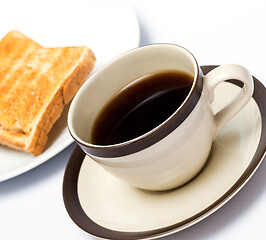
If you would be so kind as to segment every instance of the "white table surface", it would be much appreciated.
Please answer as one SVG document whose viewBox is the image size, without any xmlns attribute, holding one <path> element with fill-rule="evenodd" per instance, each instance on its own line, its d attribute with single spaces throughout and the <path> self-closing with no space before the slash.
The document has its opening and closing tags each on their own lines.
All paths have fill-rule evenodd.
<svg viewBox="0 0 266 240">
<path fill-rule="evenodd" d="M 197 59 L 200 65 L 231 63 L 239 63 L 248 68 L 253 75 L 266 85 L 266 36 L 265 32 L 266 18 L 266 0 L 225 0 L 221 1 L 205 0 L 198 1 L 194 0 L 127 0 L 134 8 L 140 22 L 141 36 L 141 45 L 159 42 L 167 42 L 182 45 L 191 51 Z M 17 177 L 0 183 L 0 240 L 6 240 L 65 239 L 96 239 L 83 231 L 72 222 L 65 209 L 62 194 L 62 184 L 64 171 L 69 157 L 76 144 L 72 144 L 63 151 L 42 165 Z M 219 210 L 201 222 L 187 229 L 163 239 L 169 240 L 178 239 L 190 240 L 201 239 L 217 240 L 232 239 L 266 239 L 266 227 L 265 223 L 266 211 L 266 162 L 264 161 L 245 187 L 231 200 Z"/>
</svg>

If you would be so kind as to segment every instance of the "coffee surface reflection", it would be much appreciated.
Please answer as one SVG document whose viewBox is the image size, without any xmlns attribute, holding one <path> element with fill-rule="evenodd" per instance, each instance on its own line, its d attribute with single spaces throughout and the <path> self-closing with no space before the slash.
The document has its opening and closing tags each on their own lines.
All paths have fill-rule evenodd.
<svg viewBox="0 0 266 240">
<path fill-rule="evenodd" d="M 124 142 L 135 138 L 148 132 L 162 123 L 176 111 L 184 101 L 188 94 L 192 86 L 193 80 L 193 76 L 183 71 L 171 70 L 148 74 L 135 80 L 116 93 L 104 106 L 98 114 L 93 125 L 90 142 L 99 145 L 110 145 Z"/>
</svg>

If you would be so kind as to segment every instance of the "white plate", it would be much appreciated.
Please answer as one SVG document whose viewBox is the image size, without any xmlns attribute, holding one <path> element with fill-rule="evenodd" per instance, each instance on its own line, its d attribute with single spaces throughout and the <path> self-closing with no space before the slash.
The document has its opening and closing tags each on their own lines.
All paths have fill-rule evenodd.
<svg viewBox="0 0 266 240">
<path fill-rule="evenodd" d="M 0 0 L 0 39 L 11 30 L 17 30 L 27 35 L 40 44 L 45 47 L 56 47 L 85 45 L 92 49 L 96 56 L 96 63 L 94 71 L 105 63 L 118 55 L 139 45 L 139 26 L 136 16 L 131 8 L 122 0 L 99 0 L 95 1 L 91 0 L 78 0 L 74 1 L 60 0 L 55 1 L 53 0 L 40 1 L 26 0 L 20 1 Z M 55 125 L 51 131 L 46 149 L 41 155 L 36 157 L 26 153 L 0 146 L 0 182 L 21 174 L 37 166 L 46 161 L 65 148 L 73 141 L 66 128 L 66 111 Z"/>
</svg>

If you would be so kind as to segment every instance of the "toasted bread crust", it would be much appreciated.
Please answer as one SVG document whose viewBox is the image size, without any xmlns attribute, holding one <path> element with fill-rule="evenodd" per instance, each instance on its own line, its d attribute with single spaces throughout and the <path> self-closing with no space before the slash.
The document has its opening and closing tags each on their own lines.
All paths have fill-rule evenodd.
<svg viewBox="0 0 266 240">
<path fill-rule="evenodd" d="M 6 63 L 0 69 L 0 91 L 4 93 L 0 97 L 0 143 L 16 149 L 23 150 L 38 155 L 43 152 L 47 140 L 47 136 L 54 123 L 60 116 L 64 107 L 73 97 L 77 91 L 84 82 L 94 66 L 95 57 L 92 51 L 86 47 L 45 48 L 44 48 L 19 32 L 14 31 L 7 34 L 0 43 L 0 61 Z"/>
</svg>

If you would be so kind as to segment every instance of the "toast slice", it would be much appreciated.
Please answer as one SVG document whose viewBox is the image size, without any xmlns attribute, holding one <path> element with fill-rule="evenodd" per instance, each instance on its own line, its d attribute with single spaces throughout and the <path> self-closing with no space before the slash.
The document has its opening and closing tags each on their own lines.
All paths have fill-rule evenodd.
<svg viewBox="0 0 266 240">
<path fill-rule="evenodd" d="M 51 128 L 62 112 L 64 107 L 74 96 L 94 67 L 95 57 L 93 53 L 89 48 L 85 47 L 44 48 L 20 32 L 12 31 L 7 34 L 0 42 L 0 144 L 5 145 L 20 150 L 26 151 L 35 155 L 40 155 L 43 151 L 47 140 L 47 136 Z"/>
</svg>

